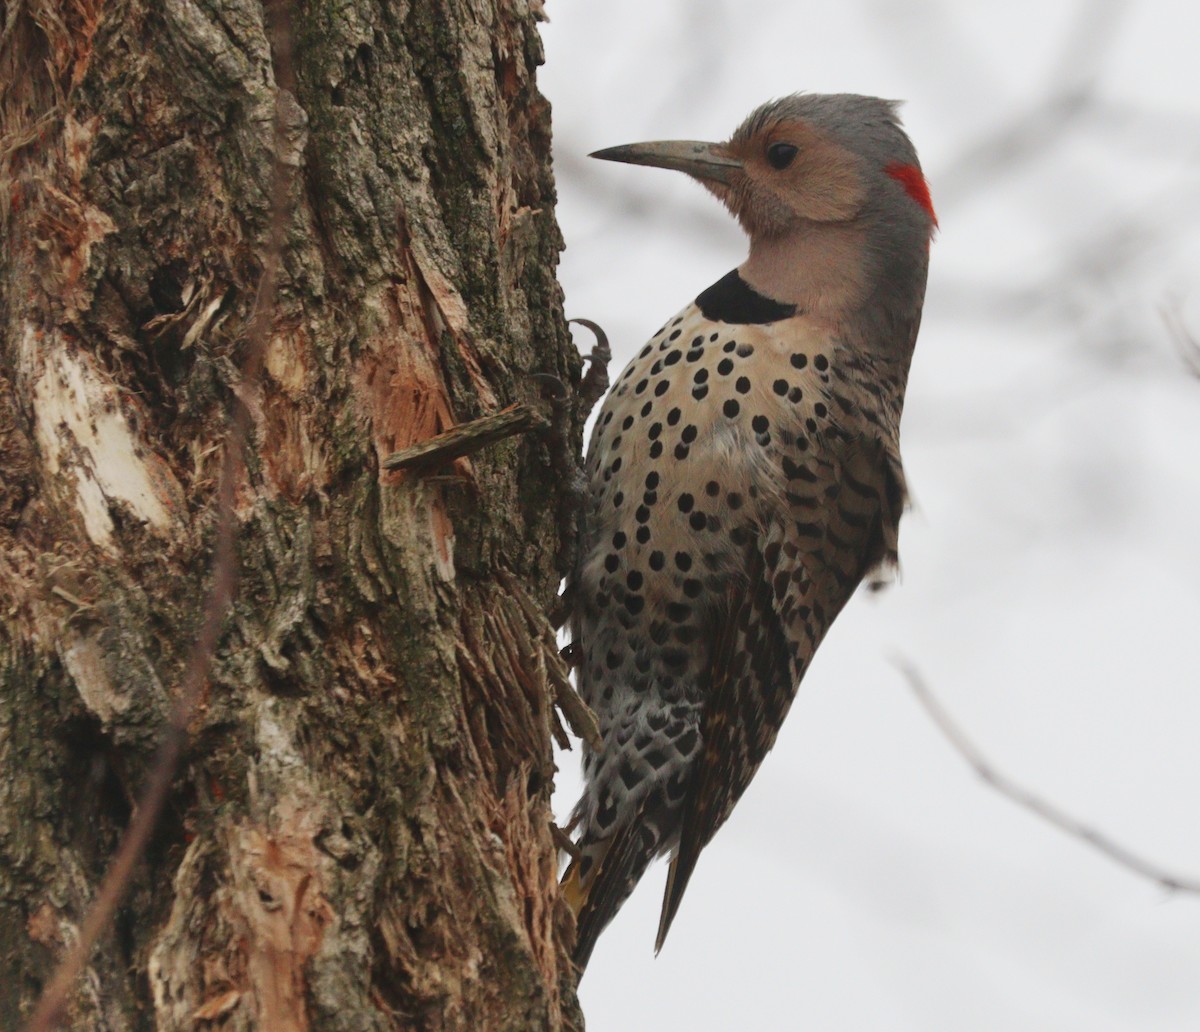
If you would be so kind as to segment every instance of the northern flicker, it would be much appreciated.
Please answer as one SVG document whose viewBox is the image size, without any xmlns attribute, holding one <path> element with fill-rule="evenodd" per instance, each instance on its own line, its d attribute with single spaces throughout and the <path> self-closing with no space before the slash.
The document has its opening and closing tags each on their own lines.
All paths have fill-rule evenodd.
<svg viewBox="0 0 1200 1032">
<path fill-rule="evenodd" d="M 563 877 L 563 890 L 577 917 L 576 963 L 585 967 L 596 941 L 656 855 L 672 853 L 656 948 L 661 947 L 700 853 L 730 813 L 773 743 L 813 655 L 831 623 L 863 578 L 885 573 L 896 560 L 898 524 L 906 495 L 897 439 L 907 375 L 920 321 L 935 214 L 917 157 L 891 102 L 867 96 L 800 94 L 760 106 L 724 144 L 683 141 L 641 143 L 598 151 L 594 158 L 680 170 L 699 181 L 730 209 L 749 236 L 749 257 L 664 324 L 617 379 L 598 416 L 588 450 L 589 514 L 573 583 L 572 632 L 579 651 L 579 692 L 598 717 L 604 747 L 584 750 L 585 791 L 575 810 L 578 854 Z"/>
</svg>

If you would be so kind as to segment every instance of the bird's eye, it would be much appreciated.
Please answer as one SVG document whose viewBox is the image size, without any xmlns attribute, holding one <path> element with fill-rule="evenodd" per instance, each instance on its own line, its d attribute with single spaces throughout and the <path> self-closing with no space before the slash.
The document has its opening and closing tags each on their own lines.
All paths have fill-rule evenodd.
<svg viewBox="0 0 1200 1032">
<path fill-rule="evenodd" d="M 790 165 L 798 151 L 797 147 L 788 143 L 778 142 L 771 145 L 767 150 L 767 158 L 770 164 L 776 169 L 782 170 Z"/>
</svg>

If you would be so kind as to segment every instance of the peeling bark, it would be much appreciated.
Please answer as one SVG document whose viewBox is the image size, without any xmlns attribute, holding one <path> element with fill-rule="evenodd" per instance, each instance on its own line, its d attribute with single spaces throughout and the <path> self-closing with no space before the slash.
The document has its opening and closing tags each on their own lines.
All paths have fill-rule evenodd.
<svg viewBox="0 0 1200 1032">
<path fill-rule="evenodd" d="M 567 1029 L 581 1027 L 568 958 L 570 919 L 558 896 L 549 804 L 556 697 L 567 678 L 545 615 L 562 573 L 565 548 L 557 521 L 563 485 L 537 432 L 514 436 L 434 470 L 379 471 L 386 455 L 509 405 L 538 401 L 534 372 L 577 383 L 580 365 L 562 319 L 547 106 L 536 90 L 538 4 L 519 0 L 310 0 L 290 5 L 293 65 L 275 61 L 268 11 L 252 0 L 10 0 L 0 38 L 0 989 L 0 1028 L 17 1028 L 78 927 L 135 801 L 178 688 L 211 572 L 217 484 L 235 397 L 250 409 L 249 463 L 236 489 L 238 591 L 167 807 L 120 913 L 71 1000 L 70 1025 L 83 1029 Z M 272 171 L 278 159 L 292 174 L 277 301 L 256 382 L 239 378 L 270 222 Z"/>
</svg>

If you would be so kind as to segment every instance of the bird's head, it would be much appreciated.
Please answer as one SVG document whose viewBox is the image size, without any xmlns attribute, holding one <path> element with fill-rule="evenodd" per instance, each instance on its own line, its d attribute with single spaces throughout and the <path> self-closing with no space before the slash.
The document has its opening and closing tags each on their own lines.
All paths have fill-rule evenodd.
<svg viewBox="0 0 1200 1032">
<path fill-rule="evenodd" d="M 927 239 L 937 221 L 914 148 L 898 122 L 895 103 L 868 96 L 799 94 L 761 105 L 726 142 L 662 141 L 631 144 L 597 151 L 592 157 L 679 170 L 698 180 L 728 206 L 752 239 L 782 236 L 807 224 L 851 223 L 875 212 L 885 212 L 923 231 Z"/>
<path fill-rule="evenodd" d="M 625 145 L 595 152 L 595 158 L 681 170 L 699 181 L 730 208 L 750 237 L 750 254 L 738 271 L 756 291 L 842 325 L 853 320 L 864 338 L 896 340 L 901 354 L 908 356 L 916 331 L 928 264 L 928 245 L 937 223 L 928 188 L 913 147 L 898 120 L 895 102 L 853 94 L 798 94 L 761 105 L 725 142 L 663 141 Z"/>
</svg>

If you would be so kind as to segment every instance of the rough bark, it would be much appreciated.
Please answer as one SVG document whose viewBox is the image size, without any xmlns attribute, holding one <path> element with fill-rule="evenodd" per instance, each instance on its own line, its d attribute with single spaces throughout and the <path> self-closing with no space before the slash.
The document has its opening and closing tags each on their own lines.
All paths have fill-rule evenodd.
<svg viewBox="0 0 1200 1032">
<path fill-rule="evenodd" d="M 167 808 L 123 906 L 71 1000 L 70 1024 L 85 1029 L 560 1029 L 581 1025 L 567 958 L 570 920 L 557 896 L 551 831 L 553 694 L 566 676 L 545 616 L 562 572 L 561 487 L 545 437 L 527 432 L 440 468 L 380 473 L 381 458 L 461 422 L 537 396 L 536 371 L 576 382 L 579 364 L 561 317 L 547 106 L 536 90 L 538 3 L 518 0 L 309 0 L 289 6 L 294 63 L 281 68 L 260 0 L 9 0 L 0 44 L 0 818 L 0 1028 L 16 1028 L 75 932 L 134 804 L 191 648 L 211 570 L 217 482 L 235 395 L 252 413 L 246 470 L 236 489 L 238 587 Z M 242 384 L 248 321 L 264 259 L 275 157 L 292 172 L 279 293 L 257 380 Z M 272 127 L 278 105 L 286 129 L 278 153 Z"/>
</svg>

